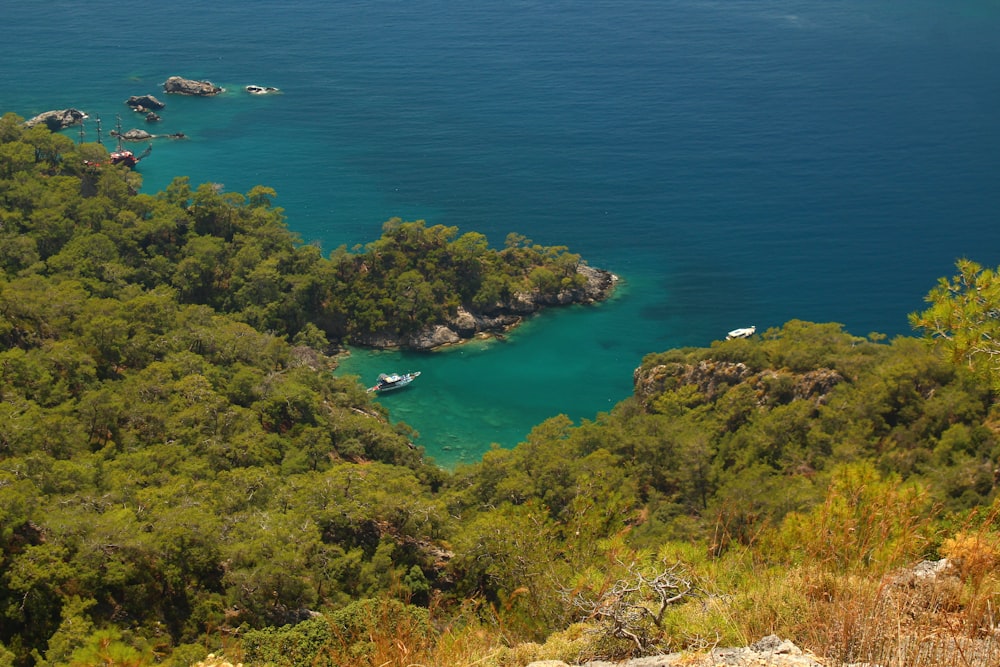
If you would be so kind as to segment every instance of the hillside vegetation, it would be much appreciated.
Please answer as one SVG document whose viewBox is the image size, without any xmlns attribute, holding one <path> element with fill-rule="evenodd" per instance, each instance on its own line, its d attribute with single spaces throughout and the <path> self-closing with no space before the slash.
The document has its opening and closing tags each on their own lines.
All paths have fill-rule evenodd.
<svg viewBox="0 0 1000 667">
<path fill-rule="evenodd" d="M 213 653 L 250 665 L 522 665 L 542 657 L 578 661 L 748 643 L 775 632 L 834 660 L 888 664 L 989 664 L 997 659 L 998 445 L 992 341 L 993 274 L 969 262 L 929 295 L 929 311 L 912 316 L 928 339 L 856 337 L 836 325 L 794 321 L 750 339 L 650 354 L 635 372 L 635 395 L 583 424 L 553 415 L 513 450 L 493 449 L 478 463 L 447 472 L 433 465 L 359 385 L 331 374 L 335 344 L 387 330 L 408 331 L 451 317 L 457 307 L 483 308 L 524 290 L 556 291 L 575 286 L 579 256 L 511 236 L 504 251 L 491 251 L 480 234 L 391 220 L 380 239 L 352 252 L 340 247 L 328 256 L 291 235 L 268 187 L 240 195 L 179 179 L 156 195 L 137 194 L 140 175 L 115 167 L 86 167 L 104 156 L 103 146 L 71 142 L 9 114 L 0 119 L 0 639 L 0 666 L 190 665 Z M 908 567 L 943 558 L 933 577 L 916 580 Z"/>
</svg>

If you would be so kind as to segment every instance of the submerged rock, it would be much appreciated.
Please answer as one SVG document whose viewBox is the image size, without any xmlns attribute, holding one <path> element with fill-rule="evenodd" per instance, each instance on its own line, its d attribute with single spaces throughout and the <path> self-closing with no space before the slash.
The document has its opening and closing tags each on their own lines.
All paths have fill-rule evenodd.
<svg viewBox="0 0 1000 667">
<path fill-rule="evenodd" d="M 276 87 L 262 86 L 250 84 L 245 87 L 245 91 L 251 94 L 258 95 L 277 93 L 281 91 Z"/>
</svg>

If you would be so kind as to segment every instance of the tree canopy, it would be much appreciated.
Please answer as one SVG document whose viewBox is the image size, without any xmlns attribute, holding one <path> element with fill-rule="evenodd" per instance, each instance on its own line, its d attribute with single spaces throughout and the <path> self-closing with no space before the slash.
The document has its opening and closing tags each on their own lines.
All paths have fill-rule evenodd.
<svg viewBox="0 0 1000 667">
<path fill-rule="evenodd" d="M 909 314 L 910 323 L 916 329 L 922 330 L 924 338 L 954 363 L 962 363 L 992 384 L 994 389 L 1000 389 L 1000 277 L 994 269 L 985 268 L 969 259 L 962 259 L 957 262 L 958 273 L 952 278 L 941 278 L 925 299 L 931 306 L 923 312 Z"/>
</svg>

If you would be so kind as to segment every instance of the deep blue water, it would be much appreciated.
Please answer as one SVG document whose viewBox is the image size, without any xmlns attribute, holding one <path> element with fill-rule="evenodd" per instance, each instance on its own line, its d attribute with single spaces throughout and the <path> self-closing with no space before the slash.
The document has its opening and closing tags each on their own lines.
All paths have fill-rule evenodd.
<svg viewBox="0 0 1000 667">
<path fill-rule="evenodd" d="M 562 244 L 625 279 L 619 298 L 598 307 L 545 314 L 503 343 L 478 344 L 435 355 L 356 354 L 344 366 L 367 383 L 381 370 L 423 370 L 418 384 L 384 399 L 393 416 L 418 428 L 421 443 L 444 464 L 475 459 L 493 442 L 510 447 L 548 415 L 592 418 L 631 392 L 631 373 L 646 353 L 683 345 L 706 345 L 736 326 L 777 327 L 791 318 L 841 322 L 853 333 L 909 334 L 905 315 L 922 307 L 922 296 L 964 256 L 995 267 L 1000 246 L 1000 125 L 1000 4 L 986 0 L 775 0 L 411 1 L 171 2 L 129 7 L 103 0 L 5 3 L 0 59 L 0 109 L 24 116 L 75 105 L 110 125 L 120 112 L 127 127 L 144 125 L 121 104 L 130 95 L 153 93 L 168 103 L 156 132 L 185 132 L 189 142 L 159 142 L 140 168 L 148 192 L 162 189 L 176 174 L 243 192 L 260 183 L 275 188 L 292 230 L 330 250 L 376 239 L 382 222 L 393 215 L 485 233 L 497 247 L 512 230 L 546 245 Z M 172 74 L 211 80 L 229 91 L 211 100 L 164 96 L 160 83 Z M 255 98 L 240 91 L 248 83 L 280 87 L 283 95 Z"/>
</svg>

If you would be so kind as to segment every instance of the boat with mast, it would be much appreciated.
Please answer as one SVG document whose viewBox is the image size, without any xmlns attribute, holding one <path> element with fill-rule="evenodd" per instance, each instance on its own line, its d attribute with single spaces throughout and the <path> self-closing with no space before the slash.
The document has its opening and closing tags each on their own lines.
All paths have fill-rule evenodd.
<svg viewBox="0 0 1000 667">
<path fill-rule="evenodd" d="M 109 154 L 109 159 L 112 165 L 122 164 L 129 168 L 134 168 L 140 160 L 148 156 L 152 149 L 151 143 L 142 154 L 137 156 L 130 150 L 126 149 L 123 144 L 123 138 L 121 126 L 121 118 L 120 114 L 116 114 L 116 130 L 114 134 L 117 140 L 117 149 Z M 98 143 L 100 143 L 100 120 L 98 116 Z"/>
<path fill-rule="evenodd" d="M 98 167 L 109 163 L 113 165 L 121 164 L 131 169 L 135 167 L 139 161 L 148 156 L 152 150 L 151 143 L 138 157 L 131 151 L 124 147 L 120 115 L 116 115 L 116 130 L 111 133 L 117 138 L 117 146 L 115 150 L 109 153 L 109 158 L 107 162 L 85 161 L 90 167 Z M 96 143 L 103 146 L 102 126 L 99 114 L 95 119 L 96 125 L 97 139 Z M 85 132 L 82 120 L 80 126 L 80 143 L 83 143 Z"/>
</svg>

